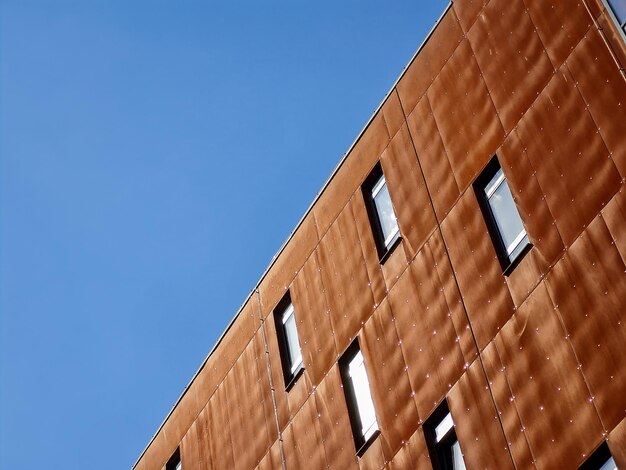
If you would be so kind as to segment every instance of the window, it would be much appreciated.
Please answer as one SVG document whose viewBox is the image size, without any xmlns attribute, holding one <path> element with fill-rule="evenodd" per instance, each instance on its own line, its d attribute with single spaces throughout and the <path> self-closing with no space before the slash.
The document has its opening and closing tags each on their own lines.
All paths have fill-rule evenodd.
<svg viewBox="0 0 626 470">
<path fill-rule="evenodd" d="M 500 262 L 505 273 L 511 270 L 530 246 L 529 240 L 500 164 L 495 157 L 487 166 L 474 185 L 478 199 Z"/>
<path fill-rule="evenodd" d="M 435 470 L 465 470 L 465 465 L 462 452 L 454 429 L 454 423 L 445 399 L 428 419 L 424 425 L 424 431 L 432 463 Z"/>
<path fill-rule="evenodd" d="M 617 22 L 622 30 L 626 33 L 626 0 L 607 0 L 608 4 L 609 4 Z"/>
<path fill-rule="evenodd" d="M 295 313 L 289 292 L 288 292 L 275 309 L 274 315 L 284 376 L 287 389 L 291 388 L 303 370 L 303 360 L 297 332 Z"/>
<path fill-rule="evenodd" d="M 182 466 L 180 454 L 180 449 L 178 448 L 174 453 L 166 465 L 166 470 L 182 470 Z"/>
<path fill-rule="evenodd" d="M 607 444 L 604 442 L 579 468 L 579 470 L 617 470 L 617 466 L 611 454 Z"/>
<path fill-rule="evenodd" d="M 376 419 L 374 406 L 371 395 L 364 359 L 359 347 L 358 341 L 354 341 L 341 358 L 339 362 L 340 371 L 354 438 L 358 456 L 362 455 L 378 434 L 378 425 Z"/>
<path fill-rule="evenodd" d="M 381 166 L 378 164 L 368 177 L 363 186 L 363 193 L 379 256 L 382 261 L 400 239 L 400 232 L 387 185 Z"/>
</svg>

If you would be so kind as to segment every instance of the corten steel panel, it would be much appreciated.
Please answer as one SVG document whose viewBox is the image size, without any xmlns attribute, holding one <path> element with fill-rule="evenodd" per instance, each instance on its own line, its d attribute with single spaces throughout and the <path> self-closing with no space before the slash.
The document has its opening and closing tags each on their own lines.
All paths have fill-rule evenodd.
<svg viewBox="0 0 626 470">
<path fill-rule="evenodd" d="M 504 138 L 504 131 L 475 59 L 468 41 L 464 39 L 444 67 L 430 88 L 427 93 L 436 123 L 459 188 L 464 190 L 492 156 Z"/>
<path fill-rule="evenodd" d="M 197 429 L 197 434 L 199 445 L 198 450 L 199 450 L 201 466 L 202 469 L 210 470 L 214 469 L 213 460 L 211 453 L 211 448 L 210 443 L 211 439 L 210 428 L 210 410 L 208 404 L 207 404 L 198 417 L 195 422 Z"/>
<path fill-rule="evenodd" d="M 522 429 L 527 437 L 538 468 L 576 468 L 584 461 L 583 454 L 593 449 L 602 438 L 603 430 L 589 391 L 579 370 L 579 365 L 550 299 L 545 285 L 541 283 L 533 292 L 505 326 L 496 339 L 496 346 L 501 356 L 507 378 L 521 419 Z"/>
<path fill-rule="evenodd" d="M 546 201 L 556 220 L 557 227 L 566 246 L 570 245 L 584 228 L 619 188 L 621 178 L 595 125 L 568 70 L 562 66 L 517 127 L 518 134 L 526 149 L 526 153 L 535 171 L 541 187 L 546 195 Z"/>
<path fill-rule="evenodd" d="M 438 220 L 443 219 L 459 196 L 460 192 L 432 111 L 428 96 L 424 96 L 407 119 L 410 131 L 419 159 Z"/>
<path fill-rule="evenodd" d="M 394 88 L 390 93 L 387 99 L 381 108 L 384 121 L 390 137 L 393 138 L 404 123 L 405 119 L 402 107 L 397 93 Z"/>
<path fill-rule="evenodd" d="M 603 210 L 602 213 L 603 218 L 611 234 L 612 240 L 620 254 L 623 261 L 626 261 L 626 190 L 623 185 L 620 190 L 606 206 Z"/>
<path fill-rule="evenodd" d="M 274 394 L 276 406 L 276 413 L 280 427 L 282 430 L 290 419 L 289 407 L 280 357 L 280 352 L 277 340 L 277 335 L 273 316 L 265 319 L 263 325 L 265 336 L 264 342 L 267 341 L 267 345 L 269 366 L 272 384 L 274 388 Z"/>
<path fill-rule="evenodd" d="M 421 425 L 413 434 L 406 443 L 402 449 L 389 464 L 387 468 L 391 470 L 427 469 L 432 467 L 430 460 L 426 443 Z"/>
<path fill-rule="evenodd" d="M 453 8 L 459 19 L 460 24 L 465 32 L 469 31 L 472 26 L 477 19 L 479 14 L 486 4 L 488 4 L 489 0 L 462 0 L 453 2 Z"/>
<path fill-rule="evenodd" d="M 407 267 L 408 260 L 405 248 L 404 240 L 401 240 L 381 266 L 386 286 L 387 291 L 391 289 L 400 276 Z"/>
<path fill-rule="evenodd" d="M 491 392 L 499 414 L 510 451 L 517 469 L 534 468 L 534 459 L 517 410 L 517 404 L 505 374 L 505 369 L 494 342 L 492 342 L 482 351 L 481 356 L 489 382 Z"/>
<path fill-rule="evenodd" d="M 279 441 L 275 441 L 272 445 L 270 449 L 263 458 L 257 467 L 258 470 L 282 470 L 282 458 L 280 449 L 280 445 Z"/>
<path fill-rule="evenodd" d="M 504 277 L 474 192 L 472 189 L 466 191 L 442 223 L 442 233 L 467 311 L 479 347 L 481 351 L 513 314 L 513 302 L 505 282 Z"/>
<path fill-rule="evenodd" d="M 583 37 L 592 24 L 593 20 L 582 0 L 524 0 L 533 22 L 555 68 L 560 67 L 575 46 Z"/>
<path fill-rule="evenodd" d="M 329 372 L 316 390 L 315 396 L 319 418 L 320 429 L 322 438 L 320 443 L 323 445 L 329 468 L 338 470 L 358 468 L 356 453 L 353 437 L 338 366 L 335 365 Z"/>
<path fill-rule="evenodd" d="M 340 355 L 356 335 L 374 308 L 374 300 L 369 286 L 370 282 L 351 208 L 347 206 L 338 217 L 320 243 L 318 252 L 323 282 L 328 294 L 327 298 L 331 311 L 331 318 L 337 350 Z"/>
<path fill-rule="evenodd" d="M 595 401 L 596 406 L 605 429 L 610 430 L 626 416 L 626 327 L 623 310 L 626 303 L 626 267 L 619 253 L 612 243 L 611 235 L 602 218 L 597 217 L 570 248 L 564 258 L 556 265 L 547 278 L 547 284 L 551 298 L 563 323 Z"/>
<path fill-rule="evenodd" d="M 578 45 L 566 61 L 568 67 L 601 135 L 622 178 L 626 177 L 626 121 L 626 80 L 618 73 L 619 67 L 611 55 L 597 29 L 592 27 L 585 37 Z"/>
<path fill-rule="evenodd" d="M 455 431 L 463 453 L 467 468 L 490 468 L 502 470 L 515 468 L 503 432 L 480 361 L 475 361 L 448 394 L 448 402 L 455 426 Z"/>
<path fill-rule="evenodd" d="M 411 456 L 408 444 L 408 440 L 401 448 L 386 465 L 385 469 L 390 470 L 406 470 L 415 468 L 411 460 Z"/>
<path fill-rule="evenodd" d="M 614 22 L 609 16 L 608 12 L 605 10 L 603 14 L 598 17 L 598 26 L 602 31 L 602 33 L 607 42 L 608 46 L 615 55 L 622 68 L 626 67 L 626 45 L 617 27 Z M 625 76 L 624 71 L 621 76 Z"/>
<path fill-rule="evenodd" d="M 608 435 L 608 445 L 617 465 L 621 468 L 626 468 L 626 418 Z"/>
<path fill-rule="evenodd" d="M 333 334 L 329 308 L 326 299 L 326 291 L 323 284 L 316 251 L 310 257 L 292 284 L 291 297 L 294 306 L 297 323 L 298 334 L 303 356 L 304 365 L 314 385 L 319 384 L 323 377 L 338 357 L 333 338 Z"/>
<path fill-rule="evenodd" d="M 360 189 L 354 195 L 349 205 L 351 208 L 356 226 L 359 239 L 373 297 L 376 306 L 383 300 L 387 293 L 387 289 L 381 267 L 380 260 L 375 244 L 372 228 L 365 205 L 363 193 Z"/>
<path fill-rule="evenodd" d="M 265 342 L 262 330 L 258 330 L 254 338 L 255 352 L 255 362 L 259 380 L 258 385 L 261 395 L 261 406 L 264 410 L 266 430 L 269 442 L 276 440 L 278 436 L 278 432 L 276 424 L 274 406 L 270 382 L 270 375 L 268 374 L 266 353 L 265 352 Z"/>
<path fill-rule="evenodd" d="M 471 364 L 476 357 L 478 353 L 477 347 L 469 324 L 468 319 L 453 273 L 450 261 L 445 251 L 445 247 L 440 232 L 436 232 L 429 240 L 428 245 L 432 253 L 434 264 L 436 269 L 432 271 L 434 277 L 436 272 L 435 283 L 437 279 L 441 286 L 441 290 L 457 335 L 457 340 L 462 352 L 463 357 L 467 365 Z"/>
<path fill-rule="evenodd" d="M 259 288 L 263 318 L 266 318 L 272 311 L 276 304 L 280 301 L 297 273 L 301 268 L 318 243 L 318 236 L 314 216 L 310 212 L 294 236 L 287 245 L 267 274 L 260 284 Z"/>
<path fill-rule="evenodd" d="M 407 126 L 403 125 L 381 157 L 381 163 L 391 196 L 408 257 L 412 259 L 435 228 L 436 222 L 434 213 L 409 132 Z"/>
<path fill-rule="evenodd" d="M 348 157 L 323 192 L 313 209 L 320 236 L 323 237 L 325 233 L 350 199 L 352 195 L 360 186 L 378 160 L 382 152 L 390 141 L 390 136 L 383 115 L 380 111 L 373 119 L 359 140 L 352 149 Z"/>
<path fill-rule="evenodd" d="M 553 67 L 522 0 L 491 0 L 482 11 L 467 35 L 486 84 L 504 128 L 508 132 L 512 129 L 548 82 L 554 71 Z"/>
<path fill-rule="evenodd" d="M 395 327 L 395 323 L 387 301 L 384 301 L 366 323 L 360 335 L 360 345 L 364 356 L 381 436 L 379 437 L 385 457 L 389 461 L 399 449 L 404 441 L 408 440 L 417 427 L 419 419 L 416 407 L 413 401 L 411 387 L 406 370 L 406 366 Z"/>
<path fill-rule="evenodd" d="M 464 361 L 452 320 L 448 315 L 449 309 L 437 275 L 430 272 L 437 272 L 427 244 L 416 258 L 412 265 L 400 278 L 389 294 L 389 301 L 395 321 L 396 329 L 401 342 L 401 347 L 407 366 L 407 370 L 420 418 L 427 417 L 463 372 Z"/>
<path fill-rule="evenodd" d="M 185 463 L 185 469 L 194 470 L 201 470 L 207 467 L 203 465 L 200 449 L 200 442 L 198 434 L 198 423 L 196 420 L 192 425 L 183 439 L 180 446 L 181 461 Z"/>
<path fill-rule="evenodd" d="M 409 66 L 397 85 L 398 94 L 405 114 L 410 114 L 413 109 L 432 83 L 454 51 L 463 37 L 463 32 L 454 11 L 450 9 L 442 19 L 430 38 Z"/>
<path fill-rule="evenodd" d="M 283 445 L 287 469 L 322 469 L 326 467 L 326 460 L 324 448 L 321 444 L 322 439 L 315 397 L 311 396 L 293 419 L 291 423 L 286 429 L 283 435 Z"/>
<path fill-rule="evenodd" d="M 386 462 L 384 456 L 383 452 L 380 438 L 377 438 L 370 446 L 365 452 L 358 460 L 360 470 L 382 470 Z"/>
<path fill-rule="evenodd" d="M 210 452 L 213 462 L 213 467 L 217 469 L 226 468 L 234 468 L 233 446 L 231 441 L 228 410 L 228 393 L 224 384 L 221 384 L 209 402 L 209 432 L 211 437 L 210 444 Z"/>
<path fill-rule="evenodd" d="M 225 385 L 232 393 L 229 394 L 229 423 L 231 431 L 235 463 L 238 468 L 254 468 L 268 449 L 271 442 L 267 433 L 266 420 L 263 404 L 263 393 L 255 359 L 255 343 L 251 342 L 226 378 Z"/>
</svg>

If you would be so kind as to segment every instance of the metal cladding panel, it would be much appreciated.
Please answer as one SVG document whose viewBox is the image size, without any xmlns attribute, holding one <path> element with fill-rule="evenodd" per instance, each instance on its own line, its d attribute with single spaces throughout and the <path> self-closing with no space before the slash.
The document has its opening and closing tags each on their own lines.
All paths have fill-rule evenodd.
<svg viewBox="0 0 626 470">
<path fill-rule="evenodd" d="M 209 424 L 210 428 L 209 432 L 211 437 L 210 442 L 210 451 L 213 461 L 213 468 L 217 469 L 228 468 L 234 468 L 233 444 L 231 440 L 228 410 L 228 393 L 223 382 L 209 401 Z"/>
<path fill-rule="evenodd" d="M 506 377 L 505 368 L 496 347 L 495 342 L 491 342 L 480 355 L 482 359 L 488 379 L 492 395 L 500 417 L 510 451 L 517 468 L 522 469 L 535 467 L 533 458 L 527 438 L 527 434 L 524 431 L 517 408 L 517 404 Z"/>
<path fill-rule="evenodd" d="M 310 396 L 303 406 L 293 419 L 292 423 L 288 426 L 283 435 L 283 445 L 287 469 L 321 469 L 326 468 L 326 460 L 324 448 L 321 444 L 322 438 L 316 404 L 316 400 L 314 396 Z"/>
<path fill-rule="evenodd" d="M 318 241 L 318 235 L 314 217 L 311 212 L 305 219 L 276 261 L 260 284 L 259 289 L 261 303 L 262 317 L 265 318 L 269 315 L 284 295 L 295 276 L 304 264 L 317 245 Z"/>
<path fill-rule="evenodd" d="M 381 163 L 394 207 L 408 257 L 412 259 L 436 227 L 436 222 L 434 213 L 407 126 L 403 125 L 381 157 Z"/>
<path fill-rule="evenodd" d="M 521 419 L 522 429 L 527 437 L 538 468 L 576 468 L 584 461 L 584 456 L 602 440 L 603 430 L 588 388 L 579 369 L 579 365 L 550 299 L 545 285 L 541 283 L 518 310 L 496 338 L 496 346 L 501 355 L 507 379 Z"/>
<path fill-rule="evenodd" d="M 464 31 L 468 32 L 477 19 L 479 14 L 486 4 L 488 4 L 489 0 L 461 0 L 459 1 L 455 1 L 453 5 L 454 10 Z"/>
<path fill-rule="evenodd" d="M 502 470 L 514 468 L 508 446 L 490 392 L 480 361 L 475 361 L 448 394 L 448 402 L 454 422 L 455 431 L 463 453 L 465 463 L 468 468 L 490 468 Z"/>
<path fill-rule="evenodd" d="M 202 470 L 208 467 L 203 465 L 200 447 L 200 441 L 198 433 L 198 428 L 199 424 L 197 420 L 191 426 L 180 444 L 181 462 L 185 462 L 185 470 Z"/>
<path fill-rule="evenodd" d="M 535 171 L 540 185 L 546 195 L 546 201 L 556 220 L 557 227 L 566 246 L 571 244 L 591 220 L 619 189 L 621 178 L 595 125 L 568 70 L 562 66 L 518 126 L 518 134 L 526 149 L 526 153 Z"/>
<path fill-rule="evenodd" d="M 365 325 L 360 336 L 360 344 L 366 363 L 366 367 L 379 427 L 381 434 L 380 438 L 383 451 L 387 460 L 391 459 L 400 448 L 403 442 L 408 440 L 417 427 L 419 419 L 416 407 L 413 401 L 411 388 L 393 317 L 387 301 L 384 301 L 375 312 Z"/>
<path fill-rule="evenodd" d="M 275 441 L 272 445 L 270 449 L 263 458 L 257 467 L 256 466 L 257 470 L 282 470 L 282 458 L 280 449 L 280 445 L 279 441 Z"/>
<path fill-rule="evenodd" d="M 612 240 L 623 261 L 626 261 L 626 190 L 623 185 L 620 190 L 602 211 L 602 216 L 611 234 Z"/>
<path fill-rule="evenodd" d="M 593 20 L 587 9 L 583 0 L 572 0 L 568 1 L 558 0 L 524 0 L 524 1 L 543 44 L 546 49 L 555 68 L 560 67 L 570 53 L 585 34 L 592 24 Z"/>
<path fill-rule="evenodd" d="M 210 428 L 210 422 L 211 418 L 209 405 L 207 404 L 198 417 L 195 422 L 197 429 L 198 446 L 200 463 L 200 467 L 204 470 L 210 470 L 214 469 L 213 460 L 211 453 L 211 448 L 210 443 L 211 439 Z"/>
<path fill-rule="evenodd" d="M 378 160 L 381 154 L 390 141 L 390 135 L 383 115 L 380 111 L 372 120 L 358 141 L 354 146 L 338 171 L 323 192 L 313 209 L 320 236 L 323 236 L 351 198 L 354 192 L 358 189 Z"/>
<path fill-rule="evenodd" d="M 618 28 L 605 9 L 604 8 L 604 13 L 597 18 L 598 26 L 611 49 L 623 68 L 626 63 L 626 42 L 623 40 Z M 624 72 L 622 72 L 622 76 L 624 76 Z"/>
<path fill-rule="evenodd" d="M 389 462 L 386 468 L 390 470 L 403 470 L 426 469 L 432 468 L 423 432 L 421 425 L 403 446 L 400 451 L 396 454 L 391 462 Z"/>
<path fill-rule="evenodd" d="M 407 369 L 419 416 L 423 418 L 428 416 L 463 372 L 464 362 L 460 346 L 456 340 L 457 336 L 438 277 L 427 274 L 429 270 L 436 272 L 436 267 L 427 244 L 416 258 L 413 264 L 400 278 L 389 294 L 389 300 Z"/>
<path fill-rule="evenodd" d="M 479 348 L 482 350 L 511 316 L 514 308 L 512 299 L 505 282 L 504 277 L 474 192 L 468 189 L 442 223 L 442 233 L 456 277 Z"/>
<path fill-rule="evenodd" d="M 626 177 L 626 111 L 626 80 L 618 73 L 619 65 L 615 61 L 606 46 L 601 35 L 596 28 L 591 28 L 566 61 L 567 66 L 570 71 L 594 121 L 598 128 L 599 132 L 610 152 L 610 156 L 621 174 L 622 178 Z"/>
<path fill-rule="evenodd" d="M 467 314 L 463 305 L 460 292 L 459 292 L 441 234 L 438 230 L 429 240 L 428 246 L 431 251 L 436 270 L 432 271 L 435 282 L 439 282 L 441 286 L 441 290 L 449 311 L 449 315 L 453 323 L 455 331 L 457 335 L 457 340 L 466 364 L 471 364 L 476 357 L 478 353 L 477 347 L 468 320 Z"/>
<path fill-rule="evenodd" d="M 522 0 L 491 0 L 482 11 L 467 35 L 490 95 L 494 103 L 505 130 L 509 132 L 521 118 L 554 73 L 554 69 Z"/>
<path fill-rule="evenodd" d="M 256 343 L 251 342 L 226 378 L 225 385 L 232 393 L 229 394 L 229 420 L 235 463 L 238 468 L 252 468 L 256 466 L 268 449 L 271 442 L 268 435 L 265 412 L 263 404 L 263 392 L 255 358 Z"/>
<path fill-rule="evenodd" d="M 320 443 L 323 445 L 329 469 L 343 470 L 358 468 L 356 453 L 353 437 L 338 366 L 335 365 L 320 384 L 314 395 L 316 401 L 319 418 L 320 429 L 322 438 Z"/>
<path fill-rule="evenodd" d="M 276 413 L 280 429 L 284 429 L 290 418 L 289 406 L 285 389 L 286 385 L 284 380 L 276 329 L 273 317 L 269 317 L 263 322 L 264 334 L 263 342 L 267 341 L 267 346 L 269 365 L 269 373 L 271 377 L 271 382 L 274 389 L 274 396 L 276 407 Z"/>
<path fill-rule="evenodd" d="M 374 300 L 357 230 L 350 205 L 338 217 L 320 243 L 318 252 L 323 282 L 328 294 L 328 301 L 331 311 L 331 317 L 337 350 L 341 354 L 346 348 L 373 311 L 374 307 Z"/>
<path fill-rule="evenodd" d="M 454 11 L 450 9 L 444 16 L 429 39 L 409 66 L 397 84 L 397 90 L 405 115 L 410 114 L 413 109 L 432 83 L 463 38 L 463 32 Z"/>
<path fill-rule="evenodd" d="M 453 171 L 459 188 L 463 191 L 494 154 L 504 137 L 504 131 L 475 59 L 468 41 L 464 39 L 444 67 L 428 91 L 427 95 Z"/>
<path fill-rule="evenodd" d="M 406 252 L 404 240 L 401 240 L 386 259 L 381 266 L 386 286 L 386 291 L 390 290 L 407 267 L 409 260 Z"/>
<path fill-rule="evenodd" d="M 367 212 L 364 200 L 363 192 L 359 190 L 354 195 L 349 205 L 351 208 L 356 225 L 359 240 L 361 245 L 361 249 L 366 268 L 375 305 L 377 305 L 386 297 L 387 289 L 381 267 L 379 255 L 376 248 L 371 225 Z"/>
<path fill-rule="evenodd" d="M 377 438 L 370 446 L 365 452 L 358 460 L 359 468 L 361 470 L 382 470 L 386 462 L 383 452 L 380 438 Z"/>
<path fill-rule="evenodd" d="M 405 121 L 404 113 L 402 107 L 399 97 L 395 89 L 390 94 L 381 108 L 384 121 L 390 137 L 393 138 L 403 125 L 404 125 Z"/>
<path fill-rule="evenodd" d="M 272 397 L 272 388 L 270 384 L 270 376 L 268 373 L 268 367 L 265 349 L 265 341 L 263 335 L 263 331 L 259 330 L 255 336 L 254 343 L 255 364 L 258 375 L 258 384 L 260 395 L 261 405 L 263 409 L 265 418 L 265 425 L 268 438 L 268 442 L 272 442 L 276 440 L 278 436 L 278 432 L 276 423 L 273 398 Z"/>
<path fill-rule="evenodd" d="M 291 297 L 294 306 L 297 323 L 298 334 L 303 356 L 304 365 L 314 386 L 319 384 L 338 356 L 334 341 L 330 313 L 326 298 L 326 291 L 323 284 L 316 251 L 309 258 L 302 269 L 298 274 L 292 286 Z"/>
<path fill-rule="evenodd" d="M 573 245 L 550 273 L 547 279 L 548 288 L 579 362 L 605 429 L 609 430 L 616 426 L 626 415 L 626 325 L 624 310 L 626 303 L 626 265 L 612 242 L 611 235 L 601 216 L 597 217 Z"/>
<path fill-rule="evenodd" d="M 608 435 L 608 444 L 615 461 L 619 468 L 626 468 L 626 418 Z"/>
<path fill-rule="evenodd" d="M 419 157 L 420 163 L 438 220 L 442 220 L 446 215 L 460 195 L 459 187 L 457 183 L 431 108 L 428 96 L 424 96 L 407 119 L 412 139 Z"/>
</svg>

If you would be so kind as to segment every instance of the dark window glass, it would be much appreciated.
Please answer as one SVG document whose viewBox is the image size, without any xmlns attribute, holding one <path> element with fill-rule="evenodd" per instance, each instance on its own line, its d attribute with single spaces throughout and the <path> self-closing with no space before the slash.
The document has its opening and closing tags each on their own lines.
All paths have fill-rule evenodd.
<svg viewBox="0 0 626 470">
<path fill-rule="evenodd" d="M 579 470 L 617 470 L 617 466 L 611 454 L 607 444 L 604 441 L 600 446 L 579 468 Z"/>
<path fill-rule="evenodd" d="M 378 434 L 378 427 L 376 416 L 363 356 L 359 347 L 358 341 L 355 341 L 346 351 L 340 360 L 339 365 L 355 443 L 358 455 L 362 454 Z"/>
<path fill-rule="evenodd" d="M 461 449 L 455 432 L 453 420 L 448 408 L 445 399 L 441 404 L 429 418 L 424 425 L 424 431 L 432 463 L 435 470 L 464 470 L 466 469 Z"/>
<path fill-rule="evenodd" d="M 367 209 L 378 252 L 381 259 L 393 248 L 400 236 L 399 228 L 386 181 L 381 165 L 377 165 L 368 177 L 362 188 Z"/>
<path fill-rule="evenodd" d="M 303 360 L 298 335 L 294 307 L 289 292 L 284 298 L 283 298 L 274 311 L 275 324 L 277 333 L 282 364 L 286 388 L 290 388 L 303 370 Z"/>
<path fill-rule="evenodd" d="M 511 266 L 529 246 L 529 241 L 523 223 L 516 206 L 503 171 L 495 157 L 479 177 L 474 185 L 480 205 L 486 220 L 490 234 L 502 266 L 505 270 Z"/>
<path fill-rule="evenodd" d="M 177 449 L 170 459 L 166 465 L 166 470 L 182 470 L 182 464 L 180 454 L 180 449 Z"/>
</svg>

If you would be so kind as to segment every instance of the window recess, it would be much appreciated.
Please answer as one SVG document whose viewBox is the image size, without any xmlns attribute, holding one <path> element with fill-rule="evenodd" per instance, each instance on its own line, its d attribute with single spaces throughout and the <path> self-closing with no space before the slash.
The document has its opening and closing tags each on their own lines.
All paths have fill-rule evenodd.
<svg viewBox="0 0 626 470">
<path fill-rule="evenodd" d="M 289 390 L 297 380 L 304 370 L 302 354 L 299 341 L 296 322 L 295 311 L 289 291 L 274 310 L 274 316 L 281 361 L 286 389 Z"/>
<path fill-rule="evenodd" d="M 434 470 L 465 470 L 466 468 L 461 449 L 455 432 L 453 419 L 448 407 L 446 400 L 444 400 L 428 419 L 425 423 L 423 427 L 431 460 Z"/>
</svg>

